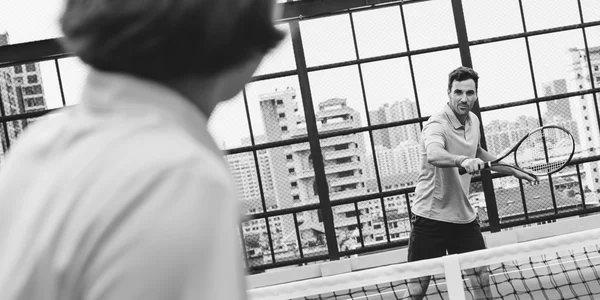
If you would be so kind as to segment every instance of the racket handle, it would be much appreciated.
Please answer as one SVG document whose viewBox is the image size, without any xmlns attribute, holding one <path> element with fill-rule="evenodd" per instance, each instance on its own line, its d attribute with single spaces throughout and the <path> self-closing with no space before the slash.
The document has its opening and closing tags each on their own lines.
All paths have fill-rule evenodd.
<svg viewBox="0 0 600 300">
<path fill-rule="evenodd" d="M 465 169 L 461 167 L 459 167 L 459 175 L 463 175 L 467 173 L 466 169 Z M 482 169 L 486 169 L 491 168 L 491 162 L 485 162 L 484 168 Z"/>
</svg>

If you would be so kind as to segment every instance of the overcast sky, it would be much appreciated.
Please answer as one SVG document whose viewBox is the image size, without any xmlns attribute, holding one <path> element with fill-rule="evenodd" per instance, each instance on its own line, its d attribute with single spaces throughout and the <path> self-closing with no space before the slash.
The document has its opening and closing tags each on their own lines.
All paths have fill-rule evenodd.
<svg viewBox="0 0 600 300">
<path fill-rule="evenodd" d="M 482 106 L 533 98 L 534 94 L 524 38 L 471 47 L 473 65 L 480 75 L 479 99 Z M 8 31 L 12 44 L 61 36 L 57 21 L 64 0 L 0 0 L 0 31 Z M 308 67 L 350 60 L 357 58 L 348 14 L 304 21 L 300 24 Z M 396 6 L 354 13 L 353 20 L 355 26 L 359 58 L 390 54 L 407 50 L 399 8 Z M 450 0 L 433 0 L 404 6 L 410 50 L 457 43 Z M 415 96 L 407 57 L 361 65 L 368 108 L 372 111 L 384 104 L 406 99 L 414 101 Z M 463 0 L 469 40 L 473 40 L 523 32 L 517 0 Z M 448 72 L 461 65 L 458 49 L 412 57 L 419 101 L 423 117 L 435 112 L 447 101 L 446 80 Z M 529 38 L 538 94 L 542 97 L 541 84 L 566 77 L 568 68 L 567 49 L 573 47 L 583 47 L 582 30 L 563 32 Z M 312 97 L 315 104 L 333 97 L 347 98 L 348 105 L 360 112 L 366 126 L 366 114 L 360 82 L 358 65 L 309 73 Z M 523 0 L 527 31 L 580 23 L 577 0 Z M 238 146 L 241 139 L 248 136 L 247 121 L 241 97 L 239 96 L 219 107 L 211 119 L 211 130 L 220 144 L 226 143 L 228 148 Z M 294 87 L 300 94 L 297 76 L 282 78 L 248 84 L 247 91 L 254 133 L 258 135 L 264 132 L 258 108 L 258 95 L 287 87 Z M 86 69 L 76 58 L 59 60 L 67 104 L 77 104 Z M 289 34 L 287 39 L 265 59 L 257 74 L 296 69 Z M 62 106 L 54 62 L 41 62 L 46 100 L 50 108 Z M 600 21 L 600 0 L 581 0 L 585 22 Z M 586 30 L 589 46 L 600 46 L 600 25 Z M 507 112 L 484 115 L 484 123 L 501 118 L 514 118 L 517 114 Z M 534 106 L 518 108 L 518 113 L 536 115 Z M 288 26 L 284 23 L 280 28 L 289 32 Z"/>
</svg>

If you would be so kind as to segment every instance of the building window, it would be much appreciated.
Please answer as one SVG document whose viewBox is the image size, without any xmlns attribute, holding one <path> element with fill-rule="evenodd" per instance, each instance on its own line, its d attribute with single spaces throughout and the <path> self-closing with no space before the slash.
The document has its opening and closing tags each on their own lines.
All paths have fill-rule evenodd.
<svg viewBox="0 0 600 300">
<path fill-rule="evenodd" d="M 590 137 L 587 138 L 589 139 L 587 140 L 592 141 L 592 138 Z"/>
<path fill-rule="evenodd" d="M 285 113 L 280 113 L 279 116 L 281 118 L 285 118 Z"/>
<path fill-rule="evenodd" d="M 283 126 L 282 125 L 281 130 L 285 132 L 286 131 L 288 130 L 287 126 Z"/>
<path fill-rule="evenodd" d="M 44 98 L 42 97 L 36 97 L 34 98 L 26 99 L 27 105 L 30 107 L 40 106 L 44 106 L 45 104 Z"/>
<path fill-rule="evenodd" d="M 349 177 L 354 175 L 354 170 L 348 170 L 350 171 L 345 171 L 338 173 L 338 178 Z"/>
<path fill-rule="evenodd" d="M 588 125 L 586 128 L 587 131 L 590 131 L 590 127 Z"/>
<path fill-rule="evenodd" d="M 35 64 L 31 63 L 30 64 L 26 64 L 26 71 L 28 72 L 32 72 L 36 71 L 36 67 Z"/>
<path fill-rule="evenodd" d="M 594 71 L 600 71 L 600 65 L 595 65 L 594 67 Z"/>
<path fill-rule="evenodd" d="M 283 104 L 283 101 L 281 100 L 276 100 L 276 104 L 281 105 Z"/>
<path fill-rule="evenodd" d="M 290 161 L 293 160 L 293 155 L 291 154 L 287 155 L 286 154 L 286 159 Z"/>
<path fill-rule="evenodd" d="M 349 218 L 350 217 L 355 217 L 357 216 L 357 212 L 355 211 L 348 211 L 350 212 L 346 212 L 345 215 L 345 216 Z"/>
<path fill-rule="evenodd" d="M 335 160 L 336 164 L 343 164 L 352 162 L 352 159 L 349 157 L 345 158 L 340 158 Z"/>
<path fill-rule="evenodd" d="M 295 169 L 294 168 L 290 168 L 289 170 L 288 168 L 289 174 L 294 174 L 295 173 Z"/>
<path fill-rule="evenodd" d="M 300 199 L 299 195 L 294 195 L 293 198 L 293 200 L 299 200 Z"/>
<path fill-rule="evenodd" d="M 38 81 L 37 75 L 30 75 L 28 76 L 27 77 L 28 83 L 30 84 L 37 83 Z"/>
<path fill-rule="evenodd" d="M 25 87 L 24 89 L 25 95 L 29 95 L 40 94 L 42 93 L 42 86 L 40 85 L 35 85 L 33 86 Z"/>
<path fill-rule="evenodd" d="M 584 116 L 584 120 L 588 120 L 588 116 Z"/>
<path fill-rule="evenodd" d="M 18 73 L 22 73 L 23 71 L 22 67 L 21 65 L 17 65 L 15 66 L 14 67 L 14 72 L 18 74 Z"/>
<path fill-rule="evenodd" d="M 297 187 L 297 182 L 291 182 L 291 187 Z"/>
<path fill-rule="evenodd" d="M 336 145 L 334 146 L 334 150 L 339 151 L 337 150 L 342 150 L 349 149 L 349 144 L 342 144 L 340 145 Z"/>
</svg>

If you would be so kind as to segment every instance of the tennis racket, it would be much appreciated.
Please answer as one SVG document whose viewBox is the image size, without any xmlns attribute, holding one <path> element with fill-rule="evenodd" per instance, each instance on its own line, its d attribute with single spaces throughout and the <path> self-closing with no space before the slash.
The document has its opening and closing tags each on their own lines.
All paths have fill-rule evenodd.
<svg viewBox="0 0 600 300">
<path fill-rule="evenodd" d="M 553 125 L 548 125 L 537 128 L 523 137 L 508 151 L 501 157 L 493 161 L 486 162 L 484 169 L 487 169 L 493 166 L 504 166 L 514 168 L 530 175 L 539 176 L 549 175 L 557 172 L 561 170 L 569 163 L 573 156 L 575 151 L 575 142 L 571 133 L 562 127 Z M 500 161 L 513 154 L 514 164 L 502 163 Z M 459 171 L 460 176 L 468 172 L 465 169 L 460 166 Z"/>
</svg>

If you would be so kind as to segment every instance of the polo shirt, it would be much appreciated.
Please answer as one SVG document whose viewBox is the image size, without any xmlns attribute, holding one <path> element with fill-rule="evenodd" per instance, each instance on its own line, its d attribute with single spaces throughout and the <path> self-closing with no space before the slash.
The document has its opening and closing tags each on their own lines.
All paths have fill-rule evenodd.
<svg viewBox="0 0 600 300">
<path fill-rule="evenodd" d="M 476 214 L 468 199 L 471 178 L 470 174 L 458 175 L 458 168 L 439 168 L 427 162 L 427 147 L 434 143 L 438 143 L 451 154 L 458 155 L 463 155 L 473 158 L 475 157 L 479 146 L 480 132 L 479 118 L 470 111 L 463 126 L 447 103 L 442 111 L 432 116 L 424 125 L 420 138 L 420 171 L 415 190 L 415 200 L 412 207 L 412 211 L 415 215 L 439 221 L 462 224 L 471 222 L 476 218 Z"/>
<path fill-rule="evenodd" d="M 139 299 L 149 300 L 245 299 L 245 290 L 239 226 L 241 207 L 223 157 L 207 129 L 207 119 L 195 105 L 167 87 L 126 75 L 105 73 L 92 70 L 84 86 L 79 105 L 68 108 L 46 120 L 36 121 L 27 129 L 10 150 L 0 172 L 0 286 L 2 300 L 29 300 L 34 299 L 57 300 L 83 299 L 90 300 Z"/>
</svg>

